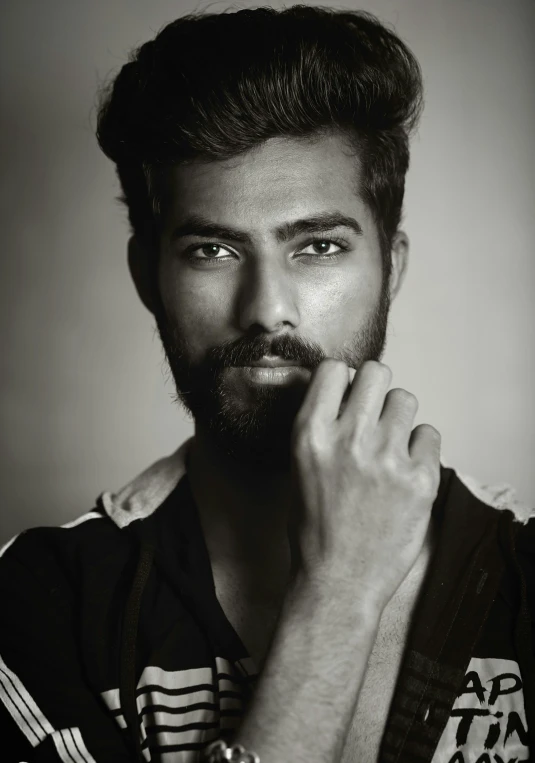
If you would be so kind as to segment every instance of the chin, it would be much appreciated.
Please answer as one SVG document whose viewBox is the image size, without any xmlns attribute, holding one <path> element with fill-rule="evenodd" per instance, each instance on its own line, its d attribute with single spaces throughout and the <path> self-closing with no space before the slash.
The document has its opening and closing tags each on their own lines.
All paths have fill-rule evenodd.
<svg viewBox="0 0 535 763">
<path fill-rule="evenodd" d="M 285 471 L 289 469 L 291 464 L 291 449 L 293 425 L 304 396 L 305 390 L 295 388 L 282 390 L 268 389 L 248 406 L 243 406 L 243 400 L 235 398 L 227 392 L 218 397 L 211 415 L 206 416 L 206 410 L 201 415 L 201 425 L 208 431 L 219 448 L 234 460 L 255 470 Z"/>
<path fill-rule="evenodd" d="M 265 472 L 288 472 L 291 467 L 291 437 L 284 442 L 269 444 L 265 442 L 252 442 L 248 439 L 242 440 L 235 439 L 231 440 L 218 434 L 215 438 L 218 446 L 230 459 L 252 471 Z"/>
</svg>

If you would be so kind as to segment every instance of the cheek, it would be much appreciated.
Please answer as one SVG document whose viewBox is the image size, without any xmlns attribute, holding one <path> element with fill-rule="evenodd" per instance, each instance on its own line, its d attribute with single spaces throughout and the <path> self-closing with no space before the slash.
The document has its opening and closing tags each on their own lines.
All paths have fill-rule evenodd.
<svg viewBox="0 0 535 763">
<path fill-rule="evenodd" d="M 185 278 L 183 273 L 180 278 L 173 268 L 161 267 L 159 275 L 159 288 L 162 304 L 168 323 L 174 332 L 187 339 L 192 350 L 204 350 L 206 346 L 219 343 L 229 319 L 229 305 L 232 303 L 224 289 L 215 289 L 210 279 Z"/>
<path fill-rule="evenodd" d="M 377 306 L 381 292 L 382 278 L 380 270 L 375 268 L 344 268 L 336 272 L 320 275 L 313 281 L 302 285 L 301 294 L 301 312 L 304 332 L 308 328 L 316 333 L 328 349 L 335 349 L 341 340 L 352 335 L 366 324 L 367 319 Z"/>
</svg>

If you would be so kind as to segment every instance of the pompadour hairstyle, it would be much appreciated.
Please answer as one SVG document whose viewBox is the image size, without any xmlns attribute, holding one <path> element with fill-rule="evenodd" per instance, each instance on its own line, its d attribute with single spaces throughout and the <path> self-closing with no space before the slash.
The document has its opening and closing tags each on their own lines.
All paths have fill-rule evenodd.
<svg viewBox="0 0 535 763">
<path fill-rule="evenodd" d="M 275 136 L 312 137 L 334 129 L 346 133 L 360 166 L 360 194 L 371 210 L 378 228 L 385 263 L 389 272 L 391 239 L 400 224 L 406 174 L 409 163 L 409 137 L 417 125 L 423 102 L 421 72 L 417 60 L 401 39 L 369 13 L 298 5 L 286 9 L 258 8 L 225 13 L 187 15 L 165 26 L 156 37 L 136 50 L 102 94 L 98 116 L 97 137 L 103 152 L 115 163 L 134 235 L 157 241 L 162 206 L 158 180 L 164 168 L 196 159 L 209 161 L 233 157 Z"/>
</svg>

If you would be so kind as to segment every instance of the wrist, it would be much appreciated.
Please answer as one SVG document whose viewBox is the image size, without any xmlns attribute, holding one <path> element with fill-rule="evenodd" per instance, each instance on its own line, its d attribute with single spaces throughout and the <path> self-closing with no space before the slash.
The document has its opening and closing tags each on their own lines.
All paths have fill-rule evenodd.
<svg viewBox="0 0 535 763">
<path fill-rule="evenodd" d="M 373 594 L 363 596 L 347 586 L 340 586 L 316 577 L 312 578 L 297 576 L 289 588 L 280 611 L 278 623 L 268 655 L 273 656 L 291 645 L 296 659 L 307 671 L 309 663 L 321 665 L 325 662 L 330 662 L 336 653 L 339 667 L 352 662 L 357 653 L 367 653 L 375 640 L 383 609 L 378 598 Z"/>
<path fill-rule="evenodd" d="M 388 601 L 388 597 L 375 586 L 362 582 L 349 580 L 347 577 L 334 575 L 317 569 L 310 573 L 300 569 L 295 572 L 287 592 L 284 603 L 293 608 L 298 603 L 307 611 L 314 612 L 333 611 L 345 611 L 349 617 L 353 616 L 371 624 L 378 622 Z"/>
</svg>

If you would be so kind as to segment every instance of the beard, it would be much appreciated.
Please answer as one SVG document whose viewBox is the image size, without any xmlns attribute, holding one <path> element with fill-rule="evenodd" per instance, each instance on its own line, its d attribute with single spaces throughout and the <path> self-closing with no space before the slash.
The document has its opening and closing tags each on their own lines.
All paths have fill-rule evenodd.
<svg viewBox="0 0 535 763">
<path fill-rule="evenodd" d="M 166 316 L 160 301 L 155 314 L 158 330 L 177 392 L 176 398 L 193 418 L 197 426 L 209 434 L 218 448 L 231 458 L 254 470 L 286 471 L 290 468 L 292 456 L 291 450 L 293 423 L 304 399 L 308 385 L 301 382 L 285 386 L 249 385 L 245 395 L 240 393 L 227 377 L 226 369 L 249 365 L 260 360 L 264 355 L 275 355 L 302 367 L 313 371 L 327 355 L 318 344 L 293 334 L 285 333 L 274 338 L 262 333 L 247 335 L 211 348 L 201 362 L 191 363 L 187 341 L 174 330 Z M 358 370 L 366 360 L 379 360 L 384 350 L 390 304 L 386 278 L 383 283 L 377 304 L 365 323 L 342 348 L 331 356 Z"/>
</svg>

